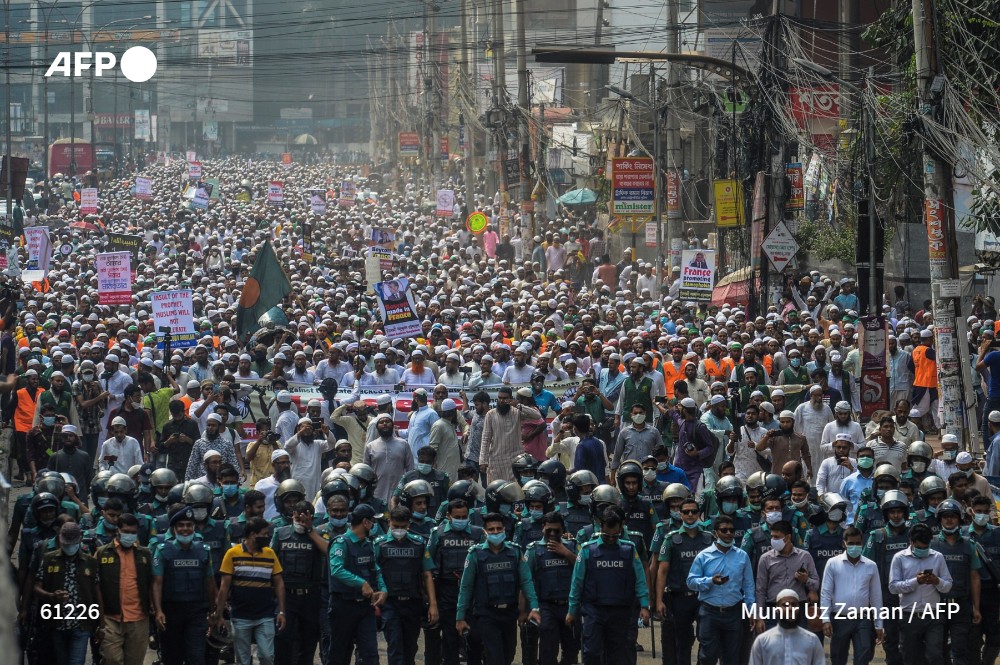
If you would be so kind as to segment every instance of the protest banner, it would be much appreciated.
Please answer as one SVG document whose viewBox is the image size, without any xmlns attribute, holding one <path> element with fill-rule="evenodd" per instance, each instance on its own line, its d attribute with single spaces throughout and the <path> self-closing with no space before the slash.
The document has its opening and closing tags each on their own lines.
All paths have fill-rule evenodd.
<svg viewBox="0 0 1000 665">
<path fill-rule="evenodd" d="M 351 207 L 356 204 L 357 188 L 356 183 L 351 180 L 345 180 L 341 182 L 340 189 L 340 195 L 338 201 L 338 207 Z"/>
<path fill-rule="evenodd" d="M 138 176 L 135 180 L 135 197 L 142 200 L 152 200 L 152 179 L 147 177 Z"/>
<path fill-rule="evenodd" d="M 704 301 L 711 301 L 714 284 L 715 262 L 715 252 L 710 250 L 682 250 L 681 281 L 678 299 L 697 302 Z"/>
<path fill-rule="evenodd" d="M 109 244 L 109 251 L 116 252 L 126 251 L 130 253 L 134 265 L 138 263 L 139 258 L 144 240 L 143 236 L 111 232 L 108 234 Z"/>
<path fill-rule="evenodd" d="M 889 403 L 888 378 L 887 372 L 888 362 L 888 336 L 887 319 L 882 316 L 869 316 L 860 318 L 862 334 L 860 345 L 862 352 L 860 398 L 863 418 L 870 418 L 876 411 L 887 410 L 894 406 Z"/>
<path fill-rule="evenodd" d="M 28 253 L 28 258 L 25 270 L 21 279 L 26 282 L 35 282 L 43 280 L 48 274 L 52 251 L 52 247 L 48 227 L 35 226 L 25 228 L 25 235 Z"/>
<path fill-rule="evenodd" d="M 420 317 L 417 315 L 413 296 L 409 289 L 408 278 L 397 279 L 374 284 L 386 336 L 391 339 L 413 337 L 422 335 Z"/>
<path fill-rule="evenodd" d="M 437 200 L 436 217 L 452 217 L 455 204 L 455 195 L 453 190 L 441 189 L 437 191 Z"/>
<path fill-rule="evenodd" d="M 393 268 L 393 264 L 395 259 L 395 254 L 389 249 L 381 247 L 374 247 L 369 250 L 370 255 L 376 256 L 378 258 L 381 271 L 386 272 L 391 272 Z M 382 281 L 380 279 L 375 281 Z"/>
<path fill-rule="evenodd" d="M 193 161 L 188 163 L 188 180 L 197 180 L 201 179 L 202 175 L 202 167 L 200 162 Z"/>
<path fill-rule="evenodd" d="M 111 252 L 97 255 L 96 262 L 98 282 L 99 304 L 104 305 L 126 305 L 131 304 L 132 294 L 131 264 L 131 256 L 129 252 Z"/>
<path fill-rule="evenodd" d="M 372 245 L 379 246 L 390 249 L 394 247 L 396 239 L 396 233 L 393 231 L 388 229 L 376 227 L 372 229 L 369 241 Z"/>
<path fill-rule="evenodd" d="M 323 215 L 326 213 L 327 205 L 326 191 L 322 189 L 312 189 L 310 192 L 310 204 L 311 212 L 315 215 Z"/>
<path fill-rule="evenodd" d="M 282 181 L 270 181 L 268 188 L 268 204 L 271 205 L 282 206 L 284 203 L 284 187 Z"/>
<path fill-rule="evenodd" d="M 207 209 L 211 197 L 212 187 L 211 185 L 204 181 L 199 181 L 195 187 L 194 195 L 192 199 L 192 206 L 196 209 Z"/>
<path fill-rule="evenodd" d="M 98 190 L 95 188 L 83 188 L 80 193 L 80 212 L 84 215 L 97 213 L 98 209 Z"/>
<path fill-rule="evenodd" d="M 169 327 L 171 331 L 171 348 L 184 348 L 196 346 L 198 340 L 193 318 L 192 291 L 188 289 L 153 292 L 150 297 L 152 313 L 156 329 L 157 348 L 164 349 L 164 334 L 160 331 L 160 327 Z"/>
</svg>

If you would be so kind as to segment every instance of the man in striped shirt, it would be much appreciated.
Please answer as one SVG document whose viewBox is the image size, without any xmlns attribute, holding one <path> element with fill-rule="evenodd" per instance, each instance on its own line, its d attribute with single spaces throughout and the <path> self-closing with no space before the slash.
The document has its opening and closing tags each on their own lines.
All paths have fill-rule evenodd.
<svg viewBox="0 0 1000 665">
<path fill-rule="evenodd" d="M 261 517 L 247 519 L 242 542 L 225 553 L 220 570 L 222 576 L 216 607 L 220 609 L 212 619 L 220 626 L 225 622 L 222 613 L 228 600 L 230 607 L 235 655 L 238 665 L 251 665 L 251 641 L 257 644 L 257 658 L 260 665 L 274 665 L 274 641 L 276 630 L 283 629 L 285 622 L 285 592 L 281 565 L 275 553 L 268 545 L 271 541 L 271 525 Z"/>
</svg>

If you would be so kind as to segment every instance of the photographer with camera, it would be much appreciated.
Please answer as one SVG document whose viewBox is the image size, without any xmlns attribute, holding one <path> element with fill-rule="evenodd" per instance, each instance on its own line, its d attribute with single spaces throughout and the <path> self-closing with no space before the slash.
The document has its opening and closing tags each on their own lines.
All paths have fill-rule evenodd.
<svg viewBox="0 0 1000 665">
<path fill-rule="evenodd" d="M 271 455 L 275 450 L 280 449 L 279 435 L 271 429 L 271 421 L 267 418 L 261 418 L 256 421 L 257 436 L 255 441 L 248 444 L 246 451 L 246 457 L 250 465 L 250 471 L 249 486 L 254 487 L 258 481 L 271 475 L 273 471 L 271 463 Z"/>
</svg>

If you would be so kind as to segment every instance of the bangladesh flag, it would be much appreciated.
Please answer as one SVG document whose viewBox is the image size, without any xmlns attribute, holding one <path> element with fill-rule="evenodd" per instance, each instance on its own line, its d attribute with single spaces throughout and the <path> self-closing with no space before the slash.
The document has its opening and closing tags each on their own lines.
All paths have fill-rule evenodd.
<svg viewBox="0 0 1000 665">
<path fill-rule="evenodd" d="M 266 242 L 255 259 L 249 278 L 243 288 L 239 303 L 237 318 L 238 335 L 243 339 L 260 328 L 258 321 L 268 310 L 277 305 L 293 290 L 287 276 L 278 261 L 270 242 Z"/>
</svg>

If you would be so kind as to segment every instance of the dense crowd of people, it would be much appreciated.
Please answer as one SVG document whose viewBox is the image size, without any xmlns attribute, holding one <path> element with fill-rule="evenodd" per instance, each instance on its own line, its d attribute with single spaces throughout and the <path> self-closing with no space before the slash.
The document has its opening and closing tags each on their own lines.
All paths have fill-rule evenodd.
<svg viewBox="0 0 1000 665">
<path fill-rule="evenodd" d="M 809 663 L 869 663 L 880 644 L 887 663 L 994 663 L 1000 650 L 1000 541 L 995 500 L 981 463 L 940 427 L 932 312 L 913 308 L 900 289 L 882 308 L 889 323 L 887 409 L 862 419 L 858 300 L 853 279 L 807 273 L 788 280 L 780 301 L 754 317 L 740 304 L 680 300 L 677 269 L 658 282 L 653 265 L 635 259 L 630 248 L 614 260 L 604 231 L 586 214 L 529 220 L 504 213 L 499 200 L 458 201 L 453 216 L 436 217 L 436 194 L 413 178 L 395 187 L 388 176 L 325 163 L 291 165 L 232 157 L 201 164 L 222 186 L 203 211 L 181 196 L 186 164 L 149 166 L 153 198 L 137 200 L 132 179 L 102 189 L 97 215 L 80 216 L 72 182 L 50 185 L 39 209 L 22 209 L 25 225 L 48 227 L 56 251 L 44 282 L 5 281 L 0 365 L 8 376 L 2 418 L 12 427 L 13 476 L 26 487 L 13 506 L 8 535 L 17 581 L 20 634 L 26 660 L 33 663 L 139 665 L 151 648 L 162 665 L 237 662 L 340 665 L 377 663 L 380 631 L 391 665 L 412 665 L 419 652 L 425 665 L 511 665 L 518 649 L 525 665 L 630 665 L 639 657 L 639 632 L 655 618 L 662 664 Z M 1000 465 L 1000 351 L 992 351 L 996 311 L 987 299 L 967 321 L 990 476 Z M 410 338 L 388 337 L 365 265 L 373 238 L 392 250 L 394 263 L 383 279 L 407 280 L 422 330 Z M 266 242 L 271 245 L 293 288 L 253 338 L 239 333 L 241 293 Z M 101 305 L 95 257 L 109 248 L 111 232 L 143 236 L 129 305 Z M 197 344 L 180 348 L 158 346 L 150 296 L 169 289 L 191 289 Z M 479 236 L 466 229 L 465 214 L 486 211 L 492 225 Z M 355 182 L 357 197 L 341 208 L 336 191 L 346 178 Z M 284 201 L 270 206 L 267 183 L 282 179 Z M 330 190 L 324 213 L 310 208 L 315 189 Z"/>
</svg>

